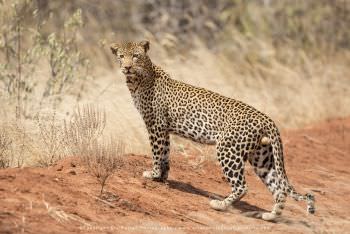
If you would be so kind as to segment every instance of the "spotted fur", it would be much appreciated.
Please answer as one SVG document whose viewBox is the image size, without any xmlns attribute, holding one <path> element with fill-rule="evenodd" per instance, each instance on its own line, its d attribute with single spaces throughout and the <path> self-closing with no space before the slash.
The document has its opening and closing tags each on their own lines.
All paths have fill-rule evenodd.
<svg viewBox="0 0 350 234">
<path fill-rule="evenodd" d="M 143 41 L 139 43 L 129 42 L 111 45 L 112 52 L 116 57 L 126 78 L 126 82 L 134 102 L 144 121 L 148 132 L 153 155 L 153 170 L 144 172 L 144 177 L 155 180 L 162 181 L 167 180 L 169 169 L 169 149 L 170 145 L 169 134 L 176 134 L 201 143 L 216 145 L 217 156 L 225 176 L 231 185 L 233 191 L 223 200 L 213 200 L 209 203 L 213 209 L 224 210 L 230 205 L 244 196 L 247 190 L 244 174 L 244 167 L 248 160 L 253 167 L 255 172 L 272 193 L 275 203 L 271 212 L 262 214 L 262 218 L 266 220 L 272 220 L 282 212 L 287 194 L 296 200 L 303 200 L 307 201 L 309 213 L 314 213 L 314 197 L 310 194 L 302 195 L 296 192 L 288 181 L 284 167 L 282 142 L 279 131 L 275 124 L 267 115 L 244 103 L 205 89 L 196 87 L 173 79 L 159 67 L 153 64 L 147 54 L 149 47 L 149 41 Z"/>
</svg>

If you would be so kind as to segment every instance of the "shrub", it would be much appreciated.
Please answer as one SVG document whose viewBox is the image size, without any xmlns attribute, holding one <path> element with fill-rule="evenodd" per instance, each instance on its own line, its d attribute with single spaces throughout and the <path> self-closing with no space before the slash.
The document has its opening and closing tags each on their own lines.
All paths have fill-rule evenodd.
<svg viewBox="0 0 350 234">
<path fill-rule="evenodd" d="M 82 110 L 79 106 L 73 115 L 71 121 L 64 121 L 64 133 L 66 142 L 65 146 L 69 154 L 77 156 L 81 156 L 89 146 L 99 138 L 103 133 L 104 129 L 106 125 L 106 113 L 97 107 L 93 105 L 83 105 Z"/>
<path fill-rule="evenodd" d="M 123 165 L 123 160 L 122 156 L 124 153 L 124 145 L 121 141 L 117 141 L 110 137 L 109 141 L 102 141 L 94 140 L 88 147 L 84 149 L 81 157 L 83 162 L 87 165 L 89 172 L 96 177 L 101 186 L 100 196 L 102 196 L 105 185 L 108 178 L 113 175 L 114 172 Z"/>
<path fill-rule="evenodd" d="M 40 143 L 39 145 L 40 149 L 38 153 L 38 158 L 39 157 L 38 161 L 39 165 L 44 166 L 49 166 L 53 164 L 57 161 L 63 158 L 65 155 L 64 151 L 65 137 L 63 133 L 62 125 L 58 123 L 55 112 L 47 117 L 39 116 L 37 118 L 37 125 L 39 129 L 39 135 Z"/>
<path fill-rule="evenodd" d="M 10 147 L 12 143 L 12 141 L 7 133 L 7 131 L 3 129 L 1 129 L 0 132 L 0 168 L 5 168 L 10 167 L 13 158 L 12 157 L 9 153 Z"/>
</svg>

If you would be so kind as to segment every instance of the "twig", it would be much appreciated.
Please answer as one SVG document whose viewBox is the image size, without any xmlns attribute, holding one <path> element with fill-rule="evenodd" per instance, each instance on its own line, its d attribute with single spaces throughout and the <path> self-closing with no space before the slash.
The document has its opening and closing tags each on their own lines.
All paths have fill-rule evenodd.
<svg viewBox="0 0 350 234">
<path fill-rule="evenodd" d="M 173 210 L 171 210 L 171 212 L 177 215 L 187 219 L 198 224 L 205 225 L 203 226 L 208 226 L 208 225 L 203 223 L 199 221 L 189 217 L 183 214 L 177 212 Z"/>
<path fill-rule="evenodd" d="M 325 195 L 327 193 L 325 191 L 317 189 L 311 189 L 311 191 L 319 193 L 322 195 Z"/>
<path fill-rule="evenodd" d="M 113 208 L 117 208 L 116 207 L 115 205 L 111 203 L 96 196 L 91 196 L 93 197 L 97 200 L 102 202 L 108 205 Z"/>
</svg>

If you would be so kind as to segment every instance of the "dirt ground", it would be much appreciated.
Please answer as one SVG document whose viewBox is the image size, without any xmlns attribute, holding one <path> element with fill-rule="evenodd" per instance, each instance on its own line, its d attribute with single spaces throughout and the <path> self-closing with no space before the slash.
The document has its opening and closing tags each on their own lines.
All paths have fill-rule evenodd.
<svg viewBox="0 0 350 234">
<path fill-rule="evenodd" d="M 350 118 L 327 121 L 299 130 L 290 130 L 282 133 L 285 147 L 285 164 L 289 180 L 300 193 L 311 191 L 316 195 L 316 215 L 306 214 L 306 204 L 288 199 L 283 215 L 277 222 L 267 222 L 260 219 L 261 212 L 272 209 L 272 196 L 247 164 L 246 175 L 249 188 L 249 193 L 226 212 L 213 211 L 209 206 L 210 199 L 225 197 L 230 191 L 230 187 L 222 178 L 221 168 L 213 160 L 199 163 L 198 155 L 191 155 L 186 158 L 180 155 L 171 155 L 171 169 L 169 183 L 165 184 L 144 180 L 141 175 L 143 171 L 151 167 L 151 156 L 135 155 L 128 155 L 126 165 L 109 180 L 103 199 L 97 198 L 100 187 L 95 178 L 91 176 L 76 158 L 68 158 L 49 168 L 17 168 L 0 170 L 0 233 L 183 233 L 333 233 L 350 233 L 350 171 Z"/>
</svg>

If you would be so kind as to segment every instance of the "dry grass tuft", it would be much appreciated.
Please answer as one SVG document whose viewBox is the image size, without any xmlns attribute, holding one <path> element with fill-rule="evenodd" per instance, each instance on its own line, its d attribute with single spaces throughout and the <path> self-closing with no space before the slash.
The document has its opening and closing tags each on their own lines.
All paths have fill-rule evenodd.
<svg viewBox="0 0 350 234">
<path fill-rule="evenodd" d="M 81 109 L 79 106 L 77 110 L 73 115 L 70 121 L 64 121 L 64 126 L 63 128 L 67 150 L 72 155 L 79 156 L 87 167 L 90 173 L 95 176 L 101 185 L 100 197 L 102 195 L 107 179 L 119 168 L 123 165 L 123 160 L 122 156 L 125 150 L 124 144 L 121 141 L 117 141 L 111 137 L 109 140 L 101 139 L 106 125 L 106 113 L 96 106 L 92 105 L 84 105 Z"/>
<path fill-rule="evenodd" d="M 70 154 L 80 156 L 84 153 L 86 148 L 87 148 L 102 135 L 106 125 L 106 113 L 100 109 L 96 106 L 92 105 L 84 105 L 81 110 L 80 106 L 77 110 L 73 115 L 71 121 L 64 121 L 64 131 L 66 142 L 67 149 Z"/>
<path fill-rule="evenodd" d="M 83 162 L 87 165 L 89 172 L 95 176 L 100 184 L 101 185 L 100 196 L 102 196 L 105 185 L 108 178 L 113 175 L 114 172 L 122 166 L 124 162 L 123 158 L 124 150 L 124 145 L 121 141 L 117 141 L 111 137 L 108 141 L 104 140 L 99 141 L 97 140 L 93 141 L 89 146 L 85 148 L 81 157 Z"/>
<path fill-rule="evenodd" d="M 64 120 L 62 124 L 57 118 L 56 113 L 38 116 L 36 121 L 39 132 L 38 136 L 40 140 L 38 147 L 38 158 L 37 163 L 41 166 L 49 166 L 66 156 L 83 156 L 87 149 L 93 147 L 95 142 L 102 136 L 106 123 L 106 113 L 100 110 L 97 106 L 91 105 L 86 105 L 81 108 L 79 106 L 72 116 L 71 121 Z"/>
<path fill-rule="evenodd" d="M 39 140 L 31 134 L 30 126 L 25 123 L 21 121 L 14 122 L 12 121 L 7 122 L 2 122 L 0 128 L 3 145 L 2 150 L 3 148 L 2 155 L 3 159 L 5 159 L 7 167 L 22 167 L 34 158 L 33 156 L 38 154 L 36 145 Z"/>
<path fill-rule="evenodd" d="M 38 116 L 37 119 L 37 123 L 39 130 L 39 134 L 41 142 L 42 143 L 37 163 L 41 166 L 49 166 L 61 159 L 65 156 L 64 151 L 65 137 L 64 133 L 62 129 L 62 125 L 58 124 L 55 113 L 46 118 Z"/>
<path fill-rule="evenodd" d="M 12 141 L 9 136 L 6 130 L 2 129 L 0 131 L 0 168 L 6 168 L 10 167 L 11 164 L 13 159 L 12 154 L 10 154 L 10 147 L 12 143 Z"/>
</svg>

